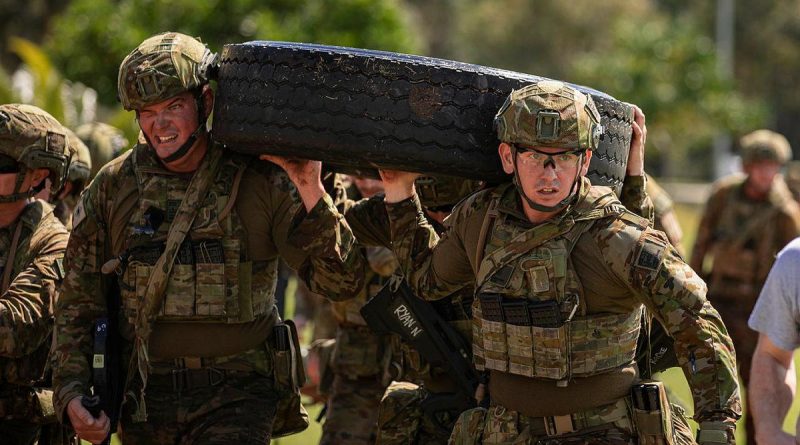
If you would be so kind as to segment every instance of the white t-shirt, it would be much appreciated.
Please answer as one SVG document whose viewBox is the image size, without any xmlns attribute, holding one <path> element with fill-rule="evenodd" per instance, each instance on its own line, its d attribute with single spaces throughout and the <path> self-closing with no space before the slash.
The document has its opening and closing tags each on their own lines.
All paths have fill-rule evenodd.
<svg viewBox="0 0 800 445">
<path fill-rule="evenodd" d="M 784 350 L 791 351 L 800 347 L 800 238 L 796 238 L 791 242 L 779 253 L 759 296 L 748 323 L 750 328 L 768 336 L 774 344 Z"/>
</svg>

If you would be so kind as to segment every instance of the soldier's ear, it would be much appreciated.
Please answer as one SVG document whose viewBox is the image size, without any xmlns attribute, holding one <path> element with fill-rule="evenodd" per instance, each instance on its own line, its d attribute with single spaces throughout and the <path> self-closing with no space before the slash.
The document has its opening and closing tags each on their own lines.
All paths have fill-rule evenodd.
<svg viewBox="0 0 800 445">
<path fill-rule="evenodd" d="M 514 165 L 513 154 L 511 146 L 505 142 L 501 142 L 498 147 L 498 153 L 500 157 L 504 172 L 508 174 L 514 174 Z"/>
<path fill-rule="evenodd" d="M 213 109 L 214 101 L 214 93 L 209 85 L 204 85 L 202 91 L 202 97 L 204 108 L 206 115 L 207 120 Z"/>
<path fill-rule="evenodd" d="M 583 157 L 583 162 L 582 162 L 580 175 L 584 177 L 587 173 L 589 168 L 590 161 L 592 157 L 593 150 L 586 150 Z"/>
</svg>

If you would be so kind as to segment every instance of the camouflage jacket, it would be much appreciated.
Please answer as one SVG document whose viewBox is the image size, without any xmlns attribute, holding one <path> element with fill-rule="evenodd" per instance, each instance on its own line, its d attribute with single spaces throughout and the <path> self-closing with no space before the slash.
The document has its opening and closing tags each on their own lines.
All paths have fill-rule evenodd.
<svg viewBox="0 0 800 445">
<path fill-rule="evenodd" d="M 101 268 L 108 260 L 119 257 L 127 248 L 130 217 L 141 206 L 135 164 L 146 170 L 146 175 L 168 175 L 147 145 L 139 144 L 104 167 L 83 194 L 73 219 L 74 225 L 66 255 L 66 276 L 61 298 L 56 308 L 55 336 L 57 344 L 55 355 L 58 366 L 54 373 L 56 414 L 62 416 L 67 403 L 73 398 L 87 393 L 91 381 L 92 325 L 107 310 Z M 344 219 L 327 194 L 308 214 L 302 204 L 297 190 L 284 172 L 273 164 L 258 162 L 227 151 L 223 155 L 223 163 L 230 161 L 245 165 L 231 215 L 235 215 L 242 227 L 236 230 L 244 234 L 241 251 L 252 264 L 253 281 L 258 280 L 260 289 L 274 289 L 279 255 L 295 270 L 311 290 L 334 299 L 345 299 L 356 293 L 363 285 L 363 257 L 354 247 L 354 238 Z M 128 302 L 123 301 L 120 317 L 120 330 L 123 338 L 131 339 L 135 329 L 125 311 Z M 274 294 L 267 297 L 264 317 L 275 318 Z M 220 181 L 218 176 L 213 187 L 230 187 L 232 183 Z M 227 150 L 220 145 L 213 144 L 211 150 Z M 227 217 L 219 223 L 229 224 Z M 217 199 L 209 194 L 208 199 Z"/>
<path fill-rule="evenodd" d="M 662 233 L 651 229 L 644 219 L 635 224 L 631 218 L 608 216 L 598 220 L 579 237 L 571 256 L 577 274 L 582 283 L 587 314 L 620 313 L 630 312 L 643 303 L 653 313 L 675 339 L 675 350 L 693 393 L 697 420 L 732 420 L 739 417 L 741 411 L 733 346 L 719 315 L 705 297 L 706 285 L 681 258 Z M 479 270 L 476 260 L 479 249 L 484 249 L 486 245 L 479 246 L 480 234 L 492 196 L 492 189 L 477 193 L 459 205 L 447 221 L 448 230 L 440 239 L 426 222 L 416 197 L 399 203 L 387 205 L 394 250 L 409 281 L 420 295 L 433 300 L 446 296 L 466 286 L 475 286 Z M 497 210 L 505 224 L 514 224 L 524 229 L 533 227 L 522 210 L 521 199 L 515 188 L 509 187 L 500 199 Z M 568 222 L 571 212 L 591 193 L 606 193 L 608 189 L 593 186 L 585 179 L 579 190 L 579 202 L 557 217 L 534 227 L 549 230 L 547 226 Z M 620 394 L 626 394 L 627 388 L 621 388 Z M 533 383 L 538 379 L 527 379 Z"/>
<path fill-rule="evenodd" d="M 50 206 L 43 201 L 37 200 L 27 206 L 15 224 L 0 230 L 0 277 L 7 268 L 11 268 L 9 287 L 2 291 L 0 298 L 0 374 L 0 388 L 8 384 L 30 386 L 41 382 L 45 374 L 45 365 L 49 354 L 53 324 L 53 306 L 57 297 L 56 288 L 63 276 L 62 260 L 67 243 L 68 234 L 65 228 L 55 217 Z M 22 225 L 12 265 L 8 263 L 12 240 L 18 224 Z"/>
<path fill-rule="evenodd" d="M 733 281 L 749 285 L 749 291 L 743 292 L 754 302 L 778 252 L 790 241 L 800 234 L 800 208 L 782 178 L 777 176 L 766 200 L 756 201 L 746 198 L 743 188 L 746 180 L 745 175 L 737 174 L 722 179 L 714 185 L 699 226 L 691 258 L 690 265 L 704 277 L 709 277 L 709 293 L 715 297 L 737 297 L 730 294 L 736 289 L 725 289 Z M 710 257 L 711 268 L 706 267 Z"/>
</svg>

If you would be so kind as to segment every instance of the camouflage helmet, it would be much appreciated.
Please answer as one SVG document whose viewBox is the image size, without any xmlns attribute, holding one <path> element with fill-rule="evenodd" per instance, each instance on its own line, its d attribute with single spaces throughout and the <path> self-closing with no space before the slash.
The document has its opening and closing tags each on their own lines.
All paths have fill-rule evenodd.
<svg viewBox="0 0 800 445">
<path fill-rule="evenodd" d="M 184 92 L 199 88 L 209 82 L 209 69 L 216 64 L 216 55 L 197 39 L 180 33 L 168 32 L 150 37 L 143 42 L 126 57 L 120 65 L 118 79 L 118 96 L 125 110 L 139 109 L 145 105 L 162 101 Z"/>
<path fill-rule="evenodd" d="M 440 175 L 434 176 L 422 176 L 416 179 L 415 184 L 415 188 L 422 204 L 424 206 L 430 210 L 449 210 L 464 198 L 478 190 L 482 187 L 483 183 L 479 181 Z"/>
<path fill-rule="evenodd" d="M 549 147 L 576 150 L 589 150 L 597 148 L 603 129 L 600 123 L 600 115 L 591 97 L 560 81 L 544 80 L 513 91 L 508 97 L 494 118 L 494 124 L 499 141 L 530 147 Z"/>
<path fill-rule="evenodd" d="M 55 196 L 63 185 L 72 153 L 67 138 L 67 130 L 52 116 L 38 107 L 24 104 L 2 104 L 0 108 L 0 154 L 30 169 L 44 168 L 50 170 L 51 190 L 51 195 Z M 0 201 L 6 202 L 20 200 L 33 195 L 36 191 L 19 192 L 19 189 L 24 179 L 25 171 L 20 171 L 18 175 L 14 194 L 4 197 Z"/>
<path fill-rule="evenodd" d="M 88 182 L 91 177 L 92 164 L 90 152 L 85 143 L 71 130 L 66 128 L 68 143 L 73 152 L 73 155 L 68 166 L 67 179 L 72 182 L 80 182 L 84 184 Z"/>
<path fill-rule="evenodd" d="M 91 177 L 95 176 L 101 167 L 113 159 L 128 147 L 129 143 L 122 131 L 110 125 L 99 122 L 94 122 L 80 125 L 75 131 L 76 135 L 87 145 L 92 161 Z"/>
<path fill-rule="evenodd" d="M 740 140 L 742 163 L 747 163 L 765 160 L 774 161 L 782 165 L 786 164 L 792 157 L 792 153 L 790 145 L 787 139 L 781 134 L 765 129 L 760 129 L 743 136 Z"/>
</svg>

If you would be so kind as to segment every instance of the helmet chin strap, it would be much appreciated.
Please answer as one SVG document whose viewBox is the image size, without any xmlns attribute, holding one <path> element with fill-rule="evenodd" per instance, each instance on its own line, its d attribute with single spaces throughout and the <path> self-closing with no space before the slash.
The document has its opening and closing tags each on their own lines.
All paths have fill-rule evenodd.
<svg viewBox="0 0 800 445">
<path fill-rule="evenodd" d="M 32 198 L 41 188 L 31 187 L 27 192 L 19 192 L 28 170 L 23 168 L 18 171 L 15 184 L 14 193 L 0 196 L 0 203 L 9 203 Z M 44 184 L 44 179 L 41 183 Z"/>
<path fill-rule="evenodd" d="M 577 169 L 576 175 L 571 188 L 569 195 L 553 206 L 546 206 L 535 202 L 527 195 L 522 186 L 521 181 L 519 178 L 517 163 L 517 152 L 515 148 L 513 151 L 514 173 L 513 181 L 518 191 L 529 206 L 535 210 L 543 212 L 553 212 L 561 210 L 571 204 L 577 196 L 576 192 L 578 185 L 578 181 L 580 177 L 580 168 Z M 555 165 L 551 159 L 545 163 L 544 168 L 548 168 L 548 164 L 552 164 L 555 169 Z M 579 167 L 583 159 L 583 153 L 579 156 L 578 167 Z"/>
</svg>

